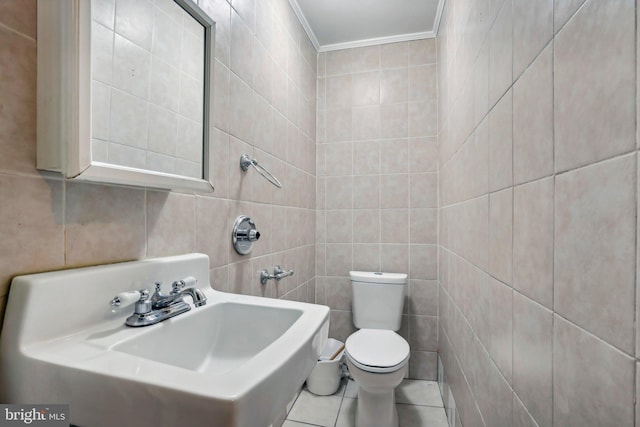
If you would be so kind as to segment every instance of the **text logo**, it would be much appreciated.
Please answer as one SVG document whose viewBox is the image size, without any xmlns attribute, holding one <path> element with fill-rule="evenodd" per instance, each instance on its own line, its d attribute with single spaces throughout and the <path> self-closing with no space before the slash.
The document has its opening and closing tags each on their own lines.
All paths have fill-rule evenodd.
<svg viewBox="0 0 640 427">
<path fill-rule="evenodd" d="M 15 404 L 0 404 L 0 427 L 30 426 L 47 427 L 69 427 L 69 405 L 57 404 L 53 405 Z"/>
</svg>

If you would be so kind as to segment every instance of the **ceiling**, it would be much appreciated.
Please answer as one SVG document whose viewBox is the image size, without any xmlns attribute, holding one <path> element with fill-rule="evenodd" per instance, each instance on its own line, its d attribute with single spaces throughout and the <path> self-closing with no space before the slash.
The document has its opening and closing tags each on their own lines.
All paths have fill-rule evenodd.
<svg viewBox="0 0 640 427">
<path fill-rule="evenodd" d="M 444 0 L 289 0 L 316 49 L 320 52 L 392 42 L 434 37 L 436 35 Z"/>
</svg>

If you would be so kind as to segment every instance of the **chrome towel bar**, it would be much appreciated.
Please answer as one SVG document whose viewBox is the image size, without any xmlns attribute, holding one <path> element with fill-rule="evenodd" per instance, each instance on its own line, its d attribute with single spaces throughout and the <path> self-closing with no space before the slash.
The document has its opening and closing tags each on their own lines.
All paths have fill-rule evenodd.
<svg viewBox="0 0 640 427">
<path fill-rule="evenodd" d="M 252 165 L 256 170 L 256 171 L 271 183 L 277 187 L 282 189 L 282 185 L 278 179 L 270 172 L 263 166 L 258 163 L 256 159 L 252 159 L 246 154 L 242 154 L 240 160 L 240 168 L 246 172 Z"/>
</svg>

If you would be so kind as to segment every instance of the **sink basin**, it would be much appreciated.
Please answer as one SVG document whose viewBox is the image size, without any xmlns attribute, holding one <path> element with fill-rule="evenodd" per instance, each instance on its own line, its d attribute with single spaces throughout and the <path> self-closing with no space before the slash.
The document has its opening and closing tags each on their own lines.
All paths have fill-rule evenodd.
<svg viewBox="0 0 640 427">
<path fill-rule="evenodd" d="M 62 403 L 70 405 L 70 423 L 79 426 L 173 426 L 267 427 L 283 415 L 287 404 L 308 376 L 327 339 L 330 311 L 324 306 L 219 292 L 210 288 L 208 258 L 200 253 L 171 257 L 17 277 L 12 281 L 0 343 L 0 400 L 4 403 Z M 108 303 L 114 295 L 127 290 L 151 288 L 154 282 L 170 283 L 188 276 L 196 276 L 199 288 L 208 296 L 206 305 L 151 326 L 136 328 L 125 326 L 124 321 L 133 311 L 132 306 L 113 311 Z"/>
<path fill-rule="evenodd" d="M 299 319 L 303 312 L 299 309 L 260 306 L 227 302 L 213 305 L 209 310 L 198 310 L 181 322 L 165 322 L 147 333 L 127 340 L 113 347 L 114 350 L 194 371 L 212 374 L 221 374 L 238 367 L 274 342 Z M 200 333 L 199 325 L 209 325 L 205 334 Z M 171 342 L 171 346 L 167 346 L 166 341 Z"/>
</svg>

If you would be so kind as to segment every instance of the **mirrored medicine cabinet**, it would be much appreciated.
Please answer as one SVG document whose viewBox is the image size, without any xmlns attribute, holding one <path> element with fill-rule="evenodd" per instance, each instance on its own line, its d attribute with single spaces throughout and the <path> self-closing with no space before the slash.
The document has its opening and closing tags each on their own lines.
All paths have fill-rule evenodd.
<svg viewBox="0 0 640 427">
<path fill-rule="evenodd" d="M 67 178 L 106 183 L 203 192 L 213 192 L 210 131 L 213 126 L 212 107 L 214 22 L 191 0 L 48 0 L 38 4 L 38 52 L 37 169 L 61 172 Z"/>
</svg>

